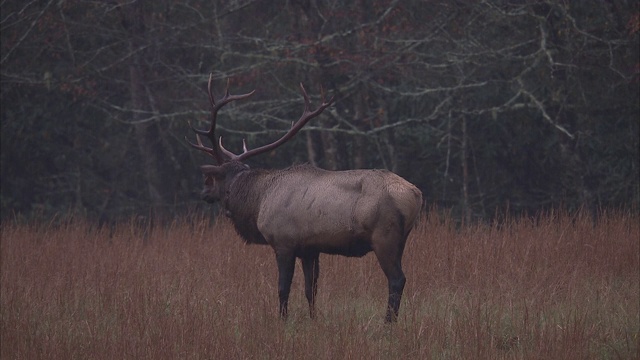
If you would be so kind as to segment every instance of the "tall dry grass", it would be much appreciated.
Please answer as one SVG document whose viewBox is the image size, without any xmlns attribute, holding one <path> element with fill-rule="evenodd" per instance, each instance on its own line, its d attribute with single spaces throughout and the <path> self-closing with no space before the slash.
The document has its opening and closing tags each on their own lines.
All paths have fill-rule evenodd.
<svg viewBox="0 0 640 360">
<path fill-rule="evenodd" d="M 358 260 L 322 255 L 316 321 L 308 318 L 301 271 L 298 263 L 290 303 L 290 320 L 284 323 L 277 318 L 276 262 L 270 247 L 244 245 L 226 221 L 211 223 L 204 218 L 179 219 L 171 224 L 142 229 L 132 221 L 110 230 L 98 230 L 80 219 L 61 225 L 3 223 L 1 230 L 1 359 L 303 359 L 498 359 L 638 359 L 640 323 L 640 229 L 638 216 L 616 213 L 603 215 L 595 224 L 586 216 L 552 212 L 535 218 L 513 219 L 498 225 L 479 225 L 457 230 L 450 217 L 424 217 L 408 241 L 403 264 L 408 279 L 398 324 L 383 325 L 387 283 L 372 254 Z"/>
</svg>

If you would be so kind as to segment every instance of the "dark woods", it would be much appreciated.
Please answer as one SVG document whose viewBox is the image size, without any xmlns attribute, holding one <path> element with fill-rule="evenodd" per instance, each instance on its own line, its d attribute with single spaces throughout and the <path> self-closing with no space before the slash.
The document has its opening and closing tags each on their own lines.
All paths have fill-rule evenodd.
<svg viewBox="0 0 640 360">
<path fill-rule="evenodd" d="M 252 168 L 281 168 L 305 162 L 328 170 L 384 168 L 403 176 L 423 191 L 427 204 L 450 210 L 457 219 L 471 220 L 562 207 L 569 209 L 638 208 L 639 124 L 638 58 L 639 4 L 632 1 L 562 3 L 556 2 L 397 1 L 385 0 L 370 2 L 252 2 L 171 1 L 91 2 L 78 1 L 6 2 L 1 3 L 1 200 L 2 218 L 40 216 L 48 218 L 63 211 L 106 221 L 134 215 L 149 218 L 201 210 L 199 165 L 206 159 L 185 144 L 189 121 L 199 129 L 209 120 L 206 85 L 208 73 L 214 72 L 215 93 L 222 94 L 226 78 L 240 94 L 257 88 L 250 102 L 228 105 L 218 127 L 228 149 L 241 149 L 243 137 L 254 148 L 279 138 L 300 115 L 300 81 L 312 90 L 314 104 L 321 98 L 317 88 L 336 96 L 336 103 L 288 144 L 249 163 Z"/>
</svg>

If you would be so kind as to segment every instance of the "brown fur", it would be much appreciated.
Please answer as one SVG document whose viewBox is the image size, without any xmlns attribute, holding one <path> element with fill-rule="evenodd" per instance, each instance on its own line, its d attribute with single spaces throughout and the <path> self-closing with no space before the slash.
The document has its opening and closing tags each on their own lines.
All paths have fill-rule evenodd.
<svg viewBox="0 0 640 360">
<path fill-rule="evenodd" d="M 389 304 L 387 314 L 387 322 L 396 319 L 405 279 L 401 267 L 401 259 L 406 240 L 418 216 L 422 203 L 422 194 L 415 186 L 393 173 L 385 170 L 367 170 L 327 171 L 307 165 L 291 167 L 283 170 L 251 170 L 241 163 L 233 161 L 219 166 L 203 166 L 206 179 L 202 197 L 209 201 L 221 200 L 228 215 L 239 233 L 247 243 L 269 244 L 276 252 L 280 275 L 280 285 L 281 315 L 286 316 L 288 296 L 295 258 L 302 258 L 305 273 L 306 291 L 312 317 L 314 313 L 314 301 L 317 284 L 319 253 L 336 254 L 359 257 L 373 250 L 389 282 Z"/>
<path fill-rule="evenodd" d="M 333 103 L 334 97 L 322 102 L 316 109 L 312 110 L 309 97 L 301 83 L 300 87 L 304 100 L 304 110 L 302 115 L 281 138 L 271 143 L 250 150 L 245 147 L 243 153 L 235 154 L 222 147 L 222 139 L 215 136 L 217 112 L 227 103 L 249 97 L 253 92 L 241 95 L 231 95 L 228 89 L 223 97 L 216 101 L 212 92 L 213 75 L 209 76 L 208 91 L 211 109 L 211 124 L 208 130 L 192 129 L 197 133 L 196 141 L 191 146 L 212 156 L 219 166 L 207 165 L 201 167 L 205 176 L 204 199 L 210 202 L 221 200 L 237 231 L 247 243 L 268 244 L 274 249 L 278 265 L 279 279 L 280 316 L 286 317 L 288 300 L 296 259 L 301 258 L 305 281 L 305 294 L 309 302 L 310 316 L 314 316 L 320 253 L 360 257 L 373 250 L 388 281 L 389 293 L 386 322 L 396 320 L 405 281 L 401 265 L 402 255 L 408 235 L 413 227 L 422 204 L 422 194 L 415 186 L 393 173 L 383 170 L 326 171 L 307 165 L 291 167 L 283 170 L 251 170 L 242 161 L 277 148 L 293 137 L 308 121 L 317 116 Z M 212 149 L 203 145 L 199 135 L 207 136 L 213 145 Z"/>
</svg>

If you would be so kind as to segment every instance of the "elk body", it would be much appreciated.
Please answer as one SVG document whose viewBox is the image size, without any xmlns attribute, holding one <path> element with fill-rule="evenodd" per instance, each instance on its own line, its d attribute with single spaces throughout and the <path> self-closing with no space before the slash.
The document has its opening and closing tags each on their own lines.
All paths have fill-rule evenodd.
<svg viewBox="0 0 640 360">
<path fill-rule="evenodd" d="M 295 166 L 279 170 L 253 170 L 242 162 L 249 157 L 269 151 L 281 145 L 292 137 L 311 119 L 319 115 L 334 100 L 324 101 L 316 110 L 310 110 L 310 99 L 301 85 L 306 107 L 302 116 L 283 137 L 271 144 L 249 150 L 244 145 L 244 153 L 236 155 L 223 148 L 221 139 L 215 140 L 216 115 L 219 109 L 229 102 L 245 98 L 253 94 L 230 95 L 227 88 L 225 96 L 216 103 L 212 94 L 210 77 L 208 87 L 212 115 L 211 127 L 206 131 L 194 129 L 198 141 L 190 145 L 209 154 L 216 160 L 217 165 L 203 165 L 201 169 L 204 175 L 203 199 L 208 202 L 220 201 L 239 234 L 247 243 L 270 245 L 275 252 L 279 275 L 278 279 L 279 313 L 286 318 L 289 294 L 297 257 L 301 259 L 305 282 L 305 295 L 309 304 L 310 317 L 314 318 L 320 253 L 335 254 L 352 257 L 361 257 L 373 251 L 388 281 L 389 296 L 386 317 L 387 322 L 396 321 L 405 282 L 401 262 L 406 240 L 418 216 L 422 203 L 422 194 L 416 187 L 394 173 L 384 170 L 327 171 L 308 165 Z M 198 135 L 206 136 L 214 143 L 212 148 L 204 147 Z"/>
</svg>

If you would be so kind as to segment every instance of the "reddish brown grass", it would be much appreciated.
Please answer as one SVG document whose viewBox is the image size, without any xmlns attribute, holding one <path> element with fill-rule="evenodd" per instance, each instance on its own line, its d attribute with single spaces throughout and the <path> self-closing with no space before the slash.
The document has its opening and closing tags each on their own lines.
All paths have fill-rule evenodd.
<svg viewBox="0 0 640 360">
<path fill-rule="evenodd" d="M 498 226 L 478 225 L 457 231 L 450 218 L 424 217 L 409 240 L 403 263 L 408 281 L 397 325 L 383 325 L 387 283 L 372 254 L 358 260 L 322 255 L 317 320 L 308 319 L 301 269 L 297 268 L 292 291 L 289 322 L 278 320 L 275 257 L 268 246 L 245 246 L 225 220 L 212 224 L 203 218 L 183 219 L 145 231 L 125 222 L 112 231 L 95 229 L 80 219 L 59 226 L 3 224 L 1 231 L 1 359 L 252 359 L 256 358 L 379 359 L 419 358 L 426 359 L 626 359 L 638 357 L 640 322 L 640 227 L 637 215 L 605 214 L 594 224 L 587 216 L 552 213 L 533 219 L 510 220 Z"/>
</svg>

